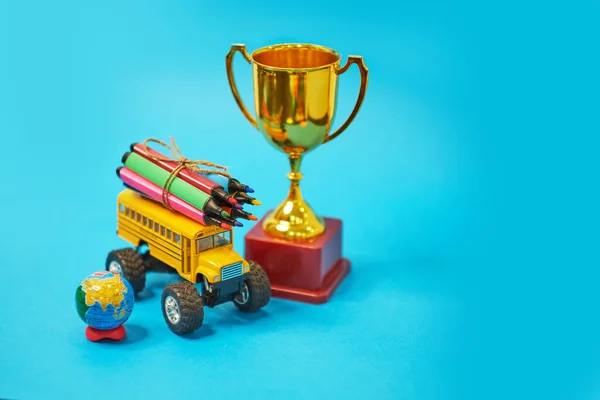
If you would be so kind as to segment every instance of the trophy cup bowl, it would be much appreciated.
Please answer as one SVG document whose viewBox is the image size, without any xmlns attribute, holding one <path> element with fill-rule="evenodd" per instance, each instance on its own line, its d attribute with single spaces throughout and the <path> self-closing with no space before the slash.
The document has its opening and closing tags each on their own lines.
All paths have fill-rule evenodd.
<svg viewBox="0 0 600 400">
<path fill-rule="evenodd" d="M 322 234 L 326 228 L 323 218 L 317 215 L 303 198 L 298 183 L 303 176 L 299 169 L 304 155 L 341 134 L 351 123 L 361 106 L 366 91 L 368 72 L 361 57 L 350 56 L 345 66 L 340 68 L 340 53 L 323 46 L 308 44 L 282 44 L 265 47 L 248 54 L 243 44 L 234 44 L 226 58 L 229 82 L 236 102 L 248 120 L 272 146 L 288 155 L 291 169 L 288 175 L 291 185 L 287 198 L 263 221 L 263 229 L 271 236 L 286 239 L 309 239 Z M 346 71 L 354 62 L 358 65 L 361 73 L 361 86 L 357 102 L 349 118 L 336 132 L 330 133 L 335 114 L 338 88 L 338 76 Z M 237 51 L 252 65 L 255 118 L 248 112 L 238 93 L 232 71 L 233 54 Z"/>
<path fill-rule="evenodd" d="M 311 246 L 331 252 L 333 260 L 341 259 L 341 248 L 341 238 L 341 220 L 328 220 L 316 214 L 304 199 L 300 190 L 299 181 L 303 178 L 300 167 L 304 155 L 339 136 L 351 123 L 362 105 L 368 81 L 368 71 L 361 56 L 349 56 L 344 66 L 340 68 L 341 56 L 336 50 L 313 44 L 280 44 L 260 48 L 249 54 L 244 44 L 233 44 L 226 58 L 227 75 L 234 99 L 245 117 L 275 149 L 288 155 L 291 170 L 287 175 L 291 182 L 290 189 L 286 198 L 277 208 L 262 219 L 263 242 L 270 242 L 261 252 L 268 251 L 273 259 L 275 246 L 287 247 L 280 258 L 289 264 L 290 258 L 303 256 L 291 256 L 288 250 L 298 246 L 306 248 Z M 331 134 L 335 113 L 338 90 L 338 77 L 349 69 L 352 64 L 356 64 L 360 72 L 361 84 L 356 103 L 347 120 Z M 252 67 L 255 118 L 248 110 L 242 101 L 237 89 L 233 73 L 233 57 L 237 51 Z M 309 285 L 307 277 L 285 282 L 288 288 L 301 286 L 313 290 L 323 285 L 323 278 L 333 266 L 324 266 L 321 259 L 319 271 L 314 271 L 315 278 Z M 295 270 L 310 268 L 299 265 Z M 277 239 L 288 243 L 277 242 L 267 238 Z M 254 228 L 247 237 L 251 236 L 256 233 Z M 266 269 L 269 275 L 269 268 L 267 264 Z"/>
</svg>

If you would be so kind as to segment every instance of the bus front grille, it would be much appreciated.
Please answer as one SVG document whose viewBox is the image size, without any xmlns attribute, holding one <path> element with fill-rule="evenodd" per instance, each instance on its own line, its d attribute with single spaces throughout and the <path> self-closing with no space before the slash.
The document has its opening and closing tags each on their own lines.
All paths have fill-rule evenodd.
<svg viewBox="0 0 600 400">
<path fill-rule="evenodd" d="M 222 281 L 240 276 L 243 272 L 243 267 L 242 262 L 240 262 L 227 266 L 222 269 Z"/>
</svg>

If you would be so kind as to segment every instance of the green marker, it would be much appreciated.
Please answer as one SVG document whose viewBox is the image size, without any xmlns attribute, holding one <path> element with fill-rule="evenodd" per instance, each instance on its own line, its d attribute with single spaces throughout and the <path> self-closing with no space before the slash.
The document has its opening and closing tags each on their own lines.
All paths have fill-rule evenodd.
<svg viewBox="0 0 600 400">
<path fill-rule="evenodd" d="M 169 188 L 169 192 L 202 211 L 206 214 L 218 217 L 229 217 L 230 215 L 218 205 L 212 197 L 177 177 L 174 177 Z M 168 179 L 171 174 L 167 171 L 136 153 L 126 152 L 121 160 L 125 166 L 140 175 L 162 188 L 164 187 Z"/>
</svg>

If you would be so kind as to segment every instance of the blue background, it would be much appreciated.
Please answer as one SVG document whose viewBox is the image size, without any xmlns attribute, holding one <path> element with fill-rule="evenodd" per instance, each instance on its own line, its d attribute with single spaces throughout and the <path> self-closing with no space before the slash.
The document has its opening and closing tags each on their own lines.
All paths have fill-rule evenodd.
<svg viewBox="0 0 600 400">
<path fill-rule="evenodd" d="M 89 398 L 170 398 L 491 399 L 591 399 L 600 397 L 599 333 L 598 125 L 598 2 L 359 2 L 201 2 L 197 1 L 5 2 L 0 3 L 0 137 L 3 148 L 0 197 L 2 216 L 0 298 L 0 397 L 12 399 Z M 255 212 L 260 215 L 283 200 L 288 186 L 286 158 L 268 146 L 240 114 L 228 88 L 224 58 L 233 42 L 255 48 L 281 42 L 311 42 L 333 47 L 344 55 L 363 55 L 371 75 L 365 103 L 354 123 L 342 136 L 305 157 L 303 192 L 318 213 L 344 219 L 344 250 L 354 269 L 330 303 L 318 307 L 274 299 L 264 311 L 252 317 L 241 315 L 230 304 L 206 312 L 205 326 L 190 338 L 179 338 L 166 328 L 159 306 L 160 292 L 172 277 L 150 276 L 148 298 L 137 303 L 128 324 L 129 338 L 121 344 L 89 343 L 74 307 L 75 288 L 87 274 L 102 269 L 107 252 L 126 245 L 115 236 L 115 198 L 121 187 L 114 171 L 130 143 L 152 137 L 164 140 L 173 135 L 186 156 L 217 161 L 253 186 L 264 205 Z M 341 79 L 336 127 L 350 111 L 358 90 L 359 74 L 354 66 Z M 237 56 L 234 70 L 247 105 L 252 100 L 250 67 Z M 374 195 L 358 203 L 356 186 L 368 183 Z M 252 223 L 237 231 L 236 249 L 243 254 L 243 235 Z"/>
</svg>

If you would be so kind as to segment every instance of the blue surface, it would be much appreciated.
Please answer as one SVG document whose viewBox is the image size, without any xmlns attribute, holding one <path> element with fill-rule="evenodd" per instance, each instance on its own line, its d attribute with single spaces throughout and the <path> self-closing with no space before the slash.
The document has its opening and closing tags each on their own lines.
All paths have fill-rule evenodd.
<svg viewBox="0 0 600 400">
<path fill-rule="evenodd" d="M 0 136 L 3 145 L 2 194 L 2 275 L 0 279 L 0 397 L 9 399 L 104 398 L 109 392 L 124 398 L 449 399 L 594 399 L 600 394 L 598 256 L 598 3 L 468 2 L 246 2 L 133 2 L 1 2 L 0 7 Z M 245 42 L 249 49 L 286 41 L 322 43 L 347 54 L 363 55 L 371 73 L 367 97 L 357 119 L 341 137 L 308 155 L 302 166 L 304 195 L 321 215 L 343 218 L 345 252 L 354 270 L 329 304 L 317 306 L 275 300 L 257 316 L 242 316 L 229 304 L 207 312 L 204 328 L 191 338 L 178 338 L 165 327 L 159 304 L 161 290 L 171 277 L 150 276 L 148 298 L 137 303 L 127 325 L 129 337 L 123 344 L 88 343 L 74 304 L 75 288 L 86 275 L 102 269 L 108 251 L 125 245 L 115 235 L 115 198 L 121 187 L 114 171 L 130 143 L 150 137 L 166 140 L 173 134 L 185 156 L 223 163 L 255 189 L 263 211 L 282 200 L 287 190 L 287 161 L 254 132 L 237 108 L 228 87 L 223 60 L 232 43 Z M 356 67 L 341 77 L 337 127 L 351 110 L 359 85 Z M 352 201 L 332 202 L 333 197 L 349 199 L 357 182 L 370 181 L 379 202 L 364 205 L 368 218 Z M 250 68 L 238 57 L 234 63 L 240 90 L 247 102 L 252 99 Z M 238 230 L 236 249 L 243 253 L 242 237 L 252 223 Z"/>
</svg>

